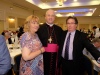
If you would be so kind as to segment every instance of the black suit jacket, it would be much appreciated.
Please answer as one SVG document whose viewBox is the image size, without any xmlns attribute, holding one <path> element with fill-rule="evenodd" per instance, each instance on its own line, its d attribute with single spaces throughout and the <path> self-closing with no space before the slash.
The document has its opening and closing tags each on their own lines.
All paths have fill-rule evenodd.
<svg viewBox="0 0 100 75">
<path fill-rule="evenodd" d="M 100 57 L 100 52 L 92 45 L 90 41 L 87 37 L 85 33 L 79 32 L 81 31 L 76 30 L 73 42 L 73 60 L 79 60 L 79 61 L 83 59 L 84 58 L 83 53 L 83 49 L 86 48 L 93 56 L 97 61 L 98 57 Z M 60 44 L 60 48 L 58 54 L 58 62 L 60 65 L 62 57 L 62 55 L 61 57 L 62 53 L 63 47 L 66 35 L 68 31 L 64 31 L 62 35 L 61 43 Z"/>
<path fill-rule="evenodd" d="M 41 24 L 40 27 L 38 31 L 37 32 L 38 35 L 44 47 L 45 46 L 46 47 L 48 42 L 49 34 L 48 36 L 48 32 L 47 28 L 48 30 L 47 25 L 45 22 L 42 26 Z M 58 45 L 61 43 L 59 42 L 61 39 L 62 30 L 61 27 L 57 26 L 58 25 L 53 25 L 54 27 L 54 29 L 57 40 Z"/>
</svg>

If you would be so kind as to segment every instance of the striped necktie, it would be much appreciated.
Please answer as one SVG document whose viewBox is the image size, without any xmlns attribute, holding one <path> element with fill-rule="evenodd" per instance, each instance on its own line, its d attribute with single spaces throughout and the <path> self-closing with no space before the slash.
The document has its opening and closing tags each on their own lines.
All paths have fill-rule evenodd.
<svg viewBox="0 0 100 75">
<path fill-rule="evenodd" d="M 68 55 L 69 51 L 70 37 L 71 33 L 68 34 L 70 35 L 68 35 L 65 47 L 65 57 L 64 58 L 68 60 L 68 59 L 69 53 Z"/>
</svg>

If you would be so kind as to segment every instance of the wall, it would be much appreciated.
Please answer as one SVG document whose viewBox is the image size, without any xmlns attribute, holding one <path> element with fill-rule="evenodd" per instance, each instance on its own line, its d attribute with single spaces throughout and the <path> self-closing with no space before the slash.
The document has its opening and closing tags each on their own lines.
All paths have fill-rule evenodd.
<svg viewBox="0 0 100 75">
<path fill-rule="evenodd" d="M 0 20 L 0 34 L 1 34 L 4 28 L 4 21 L 2 20 Z"/>
<path fill-rule="evenodd" d="M 14 6 L 11 4 L 0 1 L 0 20 L 3 20 L 4 22 L 4 30 L 10 30 L 15 31 L 18 27 L 21 23 L 22 25 L 22 21 L 24 19 L 25 20 L 26 17 L 32 14 L 33 14 L 33 12 L 27 9 L 24 9 Z M 9 19 L 8 21 L 9 17 L 14 17 L 15 20 L 14 23 L 10 24 L 12 23 L 9 23 Z M 13 27 L 8 25 L 15 25 Z M 21 21 L 20 21 L 18 20 L 22 20 Z M 23 22 L 24 24 L 24 20 Z M 19 19 L 19 18 L 20 18 L 21 19 Z"/>
</svg>

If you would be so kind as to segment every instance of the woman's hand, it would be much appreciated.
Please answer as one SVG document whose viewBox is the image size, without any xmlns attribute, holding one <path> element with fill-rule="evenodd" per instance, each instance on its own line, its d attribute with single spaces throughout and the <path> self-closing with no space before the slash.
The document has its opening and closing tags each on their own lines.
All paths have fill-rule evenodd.
<svg viewBox="0 0 100 75">
<path fill-rule="evenodd" d="M 40 49 L 42 54 L 43 52 L 44 54 L 45 50 L 44 47 L 43 47 Z"/>
</svg>

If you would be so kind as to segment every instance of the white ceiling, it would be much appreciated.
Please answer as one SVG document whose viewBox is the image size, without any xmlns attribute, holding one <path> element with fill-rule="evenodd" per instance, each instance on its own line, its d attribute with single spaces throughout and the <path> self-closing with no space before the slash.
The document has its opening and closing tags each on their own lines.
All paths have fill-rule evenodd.
<svg viewBox="0 0 100 75">
<path fill-rule="evenodd" d="M 65 2 L 64 3 L 62 6 L 59 6 L 56 1 L 57 0 L 0 0 L 8 3 L 10 3 L 14 6 L 22 8 L 28 10 L 33 10 L 34 12 L 35 13 L 40 14 L 42 17 L 44 15 L 46 10 L 50 8 L 53 8 L 55 11 L 57 16 L 58 15 L 60 17 L 65 17 L 73 14 L 73 12 L 75 16 L 99 16 L 100 14 L 100 0 L 79 0 L 76 2 L 75 2 L 72 0 L 68 0 Z"/>
<path fill-rule="evenodd" d="M 70 0 L 66 0 L 66 1 L 62 3 L 64 4 L 60 6 L 57 2 L 56 0 L 25 0 L 37 6 L 42 9 L 54 8 L 58 8 L 69 7 L 84 6 L 95 5 L 99 5 L 100 4 L 100 0 L 76 0 L 78 1 Z M 62 0 L 58 0 L 60 1 Z"/>
</svg>

